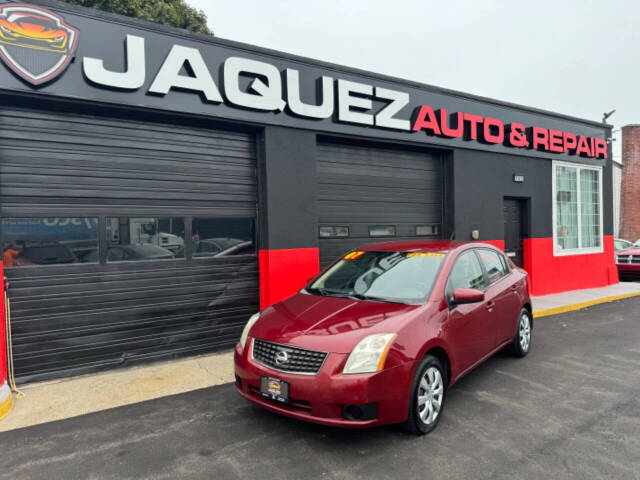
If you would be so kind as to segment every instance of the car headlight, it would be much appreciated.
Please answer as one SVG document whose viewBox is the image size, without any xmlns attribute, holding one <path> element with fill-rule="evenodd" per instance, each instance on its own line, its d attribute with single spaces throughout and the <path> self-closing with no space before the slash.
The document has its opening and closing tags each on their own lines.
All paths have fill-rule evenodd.
<svg viewBox="0 0 640 480">
<path fill-rule="evenodd" d="M 370 373 L 382 370 L 389 350 L 397 335 L 392 333 L 376 334 L 367 336 L 358 343 L 349 356 L 343 370 L 343 374 Z"/>
<path fill-rule="evenodd" d="M 249 333 L 252 327 L 257 321 L 260 317 L 260 313 L 259 312 L 251 316 L 244 328 L 240 338 L 240 342 L 239 342 L 243 350 Z"/>
</svg>

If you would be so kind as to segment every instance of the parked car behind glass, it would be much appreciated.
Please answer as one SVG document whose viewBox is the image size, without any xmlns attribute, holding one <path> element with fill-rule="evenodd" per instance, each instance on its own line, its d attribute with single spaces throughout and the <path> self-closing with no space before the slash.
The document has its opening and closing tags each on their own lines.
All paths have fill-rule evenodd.
<svg viewBox="0 0 640 480">
<path fill-rule="evenodd" d="M 107 262 L 127 261 L 148 260 L 158 260 L 175 258 L 174 253 L 167 249 L 149 244 L 144 244 L 140 245 L 131 245 L 109 246 L 107 253 Z M 98 262 L 98 252 L 95 250 L 90 252 L 82 258 L 83 262 Z"/>
<path fill-rule="evenodd" d="M 23 245 L 18 255 L 13 261 L 13 266 L 53 265 L 56 264 L 70 264 L 78 261 L 76 257 L 68 247 L 56 242 L 40 243 L 33 244 L 27 243 Z"/>
</svg>

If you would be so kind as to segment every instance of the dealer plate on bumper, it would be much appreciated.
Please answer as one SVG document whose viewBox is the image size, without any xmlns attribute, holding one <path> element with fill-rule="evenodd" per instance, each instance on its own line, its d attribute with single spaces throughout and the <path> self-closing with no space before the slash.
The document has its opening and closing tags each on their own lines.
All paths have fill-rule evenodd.
<svg viewBox="0 0 640 480">
<path fill-rule="evenodd" d="M 289 383 L 285 381 L 267 376 L 261 376 L 260 391 L 261 395 L 283 403 L 289 403 Z"/>
</svg>

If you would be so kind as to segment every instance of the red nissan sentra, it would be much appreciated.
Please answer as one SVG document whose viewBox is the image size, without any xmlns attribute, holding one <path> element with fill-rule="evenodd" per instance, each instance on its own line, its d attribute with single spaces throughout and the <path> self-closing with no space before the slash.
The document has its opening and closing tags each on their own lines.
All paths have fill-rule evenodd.
<svg viewBox="0 0 640 480">
<path fill-rule="evenodd" d="M 510 262 L 501 251 L 487 244 L 446 241 L 410 241 L 373 244 L 350 252 L 330 265 L 297 293 L 250 318 L 235 349 L 236 388 L 247 399 L 269 410 L 302 420 L 338 427 L 362 427 L 403 422 L 407 429 L 418 434 L 427 433 L 436 427 L 442 415 L 448 389 L 460 378 L 500 349 L 507 346 L 518 357 L 526 356 L 531 346 L 532 320 L 527 273 Z"/>
</svg>

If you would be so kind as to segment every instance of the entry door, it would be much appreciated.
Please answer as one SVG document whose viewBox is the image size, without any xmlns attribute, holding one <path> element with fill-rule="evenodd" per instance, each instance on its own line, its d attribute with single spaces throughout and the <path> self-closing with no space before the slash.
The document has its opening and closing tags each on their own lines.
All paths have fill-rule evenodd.
<svg viewBox="0 0 640 480">
<path fill-rule="evenodd" d="M 505 254 L 518 266 L 523 267 L 523 251 L 522 244 L 524 228 L 524 200 L 512 199 L 504 199 L 504 226 Z"/>
</svg>

